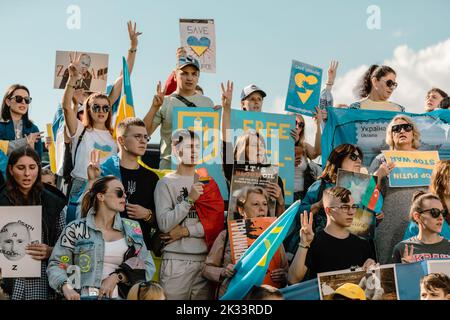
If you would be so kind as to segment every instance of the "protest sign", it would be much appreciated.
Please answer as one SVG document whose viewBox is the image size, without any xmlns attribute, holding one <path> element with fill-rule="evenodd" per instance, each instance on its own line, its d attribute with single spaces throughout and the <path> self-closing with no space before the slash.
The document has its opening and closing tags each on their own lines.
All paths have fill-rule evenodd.
<svg viewBox="0 0 450 320">
<path fill-rule="evenodd" d="M 383 198 L 377 187 L 376 178 L 373 176 L 365 174 L 352 172 L 340 169 L 338 170 L 336 185 L 350 190 L 355 204 L 359 206 L 355 213 L 351 227 L 349 227 L 349 231 L 353 234 L 366 239 L 373 239 L 375 234 L 375 228 L 376 222 L 375 213 L 380 213 L 383 202 Z"/>
<path fill-rule="evenodd" d="M 80 70 L 82 78 L 77 81 L 76 88 L 85 90 L 86 91 L 105 92 L 106 90 L 108 70 L 108 54 L 93 53 L 87 52 L 79 52 L 76 54 L 81 54 L 80 61 Z M 70 63 L 70 59 L 69 54 L 73 54 L 75 52 L 65 51 L 57 51 L 56 54 L 54 81 L 54 88 L 59 89 L 65 89 L 69 76 L 68 67 Z"/>
<path fill-rule="evenodd" d="M 294 144 L 294 140 L 290 134 L 291 130 L 295 128 L 295 117 L 287 115 L 258 112 L 252 112 L 237 110 L 232 110 L 231 117 L 231 126 L 234 130 L 233 135 L 233 142 L 248 130 L 254 130 L 261 133 L 264 138 L 266 150 L 267 162 L 278 165 L 279 169 L 279 175 L 283 182 L 284 186 L 285 201 L 287 205 L 292 204 L 293 200 L 294 181 L 295 173 L 294 169 L 295 165 Z"/>
<path fill-rule="evenodd" d="M 390 187 L 407 187 L 426 186 L 430 185 L 431 174 L 434 167 L 439 160 L 439 155 L 438 151 L 383 151 L 384 154 L 388 163 L 394 162 L 395 166 L 389 175 L 389 183 Z"/>
<path fill-rule="evenodd" d="M 0 246 L 1 244 L 0 265 L 2 278 L 41 277 L 41 261 L 35 260 L 28 254 L 25 251 L 26 246 L 33 243 L 41 243 L 41 232 L 42 226 L 41 222 L 42 216 L 42 206 L 6 206 L 0 208 Z"/>
<path fill-rule="evenodd" d="M 201 151 L 200 163 L 196 168 L 206 168 L 209 174 L 216 182 L 220 189 L 223 199 L 228 199 L 228 189 L 222 169 L 222 142 L 220 138 L 220 126 L 221 112 L 213 109 L 204 107 L 200 108 L 180 107 L 175 107 L 172 119 L 172 127 L 174 130 L 183 128 L 191 130 L 197 133 L 201 140 Z M 176 169 L 177 161 L 172 155 L 172 169 Z"/>
<path fill-rule="evenodd" d="M 320 297 L 321 300 L 332 300 L 338 288 L 343 285 L 349 283 L 357 285 L 362 289 L 367 300 L 399 300 L 399 296 L 397 287 L 396 268 L 396 264 L 393 264 L 370 268 L 368 271 L 364 271 L 361 267 L 355 270 L 342 270 L 318 274 L 318 282 Z"/>
<path fill-rule="evenodd" d="M 215 28 L 214 19 L 205 19 L 201 20 L 197 19 L 180 19 L 180 30 L 181 46 L 185 48 L 188 55 L 192 55 L 199 60 L 202 72 L 216 73 L 216 49 Z"/>
<path fill-rule="evenodd" d="M 292 64 L 287 96 L 286 99 L 285 110 L 310 116 L 313 116 L 316 112 L 315 108 L 319 106 L 320 95 L 322 75 L 322 69 L 308 64 L 293 60 Z"/>
<path fill-rule="evenodd" d="M 228 214 L 230 220 L 234 215 L 239 214 L 237 206 L 237 198 L 241 196 L 247 189 L 255 186 L 259 186 L 263 188 L 269 183 L 273 183 L 277 184 L 278 180 L 278 166 L 267 164 L 245 164 L 235 163 L 233 167 L 233 171 L 230 190 Z M 268 206 L 268 215 L 275 217 L 276 200 L 269 197 Z"/>
</svg>

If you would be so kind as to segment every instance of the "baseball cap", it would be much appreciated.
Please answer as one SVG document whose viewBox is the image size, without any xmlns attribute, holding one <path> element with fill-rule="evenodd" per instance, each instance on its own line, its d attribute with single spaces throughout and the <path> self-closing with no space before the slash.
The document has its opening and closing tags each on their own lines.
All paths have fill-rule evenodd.
<svg viewBox="0 0 450 320">
<path fill-rule="evenodd" d="M 189 55 L 187 56 L 182 56 L 178 59 L 177 66 L 178 69 L 181 69 L 189 65 L 193 66 L 198 70 L 200 71 L 200 65 L 197 59 Z"/>
<path fill-rule="evenodd" d="M 339 294 L 350 299 L 355 300 L 366 300 L 366 297 L 363 289 L 357 285 L 352 283 L 346 283 L 338 287 L 334 293 L 335 294 Z"/>
<path fill-rule="evenodd" d="M 261 93 L 263 98 L 266 97 L 266 93 L 261 89 L 257 86 L 253 84 L 252 84 L 250 85 L 249 85 L 244 88 L 243 89 L 241 93 L 241 101 L 244 100 L 250 95 L 255 92 L 259 92 Z"/>
</svg>

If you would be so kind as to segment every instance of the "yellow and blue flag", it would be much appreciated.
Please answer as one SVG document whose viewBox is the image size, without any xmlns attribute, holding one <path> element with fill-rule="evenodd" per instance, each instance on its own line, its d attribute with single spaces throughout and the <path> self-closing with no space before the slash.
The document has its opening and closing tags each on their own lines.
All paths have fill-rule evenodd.
<svg viewBox="0 0 450 320">
<path fill-rule="evenodd" d="M 116 130 L 119 123 L 126 118 L 135 116 L 133 100 L 131 87 L 130 76 L 128 70 L 128 66 L 125 57 L 123 57 L 123 94 L 120 101 L 115 117 L 114 127 L 113 138 L 116 139 Z"/>
<path fill-rule="evenodd" d="M 242 300 L 254 285 L 258 286 L 262 284 L 264 278 L 271 260 L 286 236 L 292 224 L 297 213 L 301 201 L 296 201 L 275 221 L 268 227 L 248 249 L 235 266 L 236 272 L 231 281 L 226 292 L 219 300 Z"/>
</svg>

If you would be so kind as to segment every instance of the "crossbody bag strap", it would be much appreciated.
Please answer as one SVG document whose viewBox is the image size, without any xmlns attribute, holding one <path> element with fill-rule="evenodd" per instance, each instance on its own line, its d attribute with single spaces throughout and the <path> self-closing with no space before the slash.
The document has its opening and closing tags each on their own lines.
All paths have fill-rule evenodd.
<svg viewBox="0 0 450 320">
<path fill-rule="evenodd" d="M 178 94 L 175 93 L 171 95 L 173 96 L 185 104 L 186 106 L 191 107 L 197 107 L 194 103 L 190 101 Z"/>
</svg>

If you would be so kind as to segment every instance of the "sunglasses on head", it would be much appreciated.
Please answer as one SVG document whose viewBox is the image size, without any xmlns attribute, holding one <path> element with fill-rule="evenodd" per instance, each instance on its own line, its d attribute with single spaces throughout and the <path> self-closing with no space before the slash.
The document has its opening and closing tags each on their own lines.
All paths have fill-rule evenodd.
<svg viewBox="0 0 450 320">
<path fill-rule="evenodd" d="M 304 122 L 296 122 L 296 126 L 302 128 L 304 128 L 305 124 Z"/>
<path fill-rule="evenodd" d="M 411 132 L 413 130 L 413 126 L 410 124 L 399 124 L 397 125 L 393 125 L 392 128 L 392 132 L 396 133 L 400 133 L 403 128 L 405 132 Z"/>
<path fill-rule="evenodd" d="M 442 213 L 443 218 L 445 218 L 446 217 L 448 213 L 447 210 L 443 209 L 444 210 L 440 210 L 436 208 L 433 208 L 429 209 L 418 211 L 419 213 L 430 212 L 430 215 L 434 218 L 438 218 Z"/>
<path fill-rule="evenodd" d="M 91 110 L 95 113 L 99 113 L 100 111 L 100 110 L 104 113 L 108 113 L 110 111 L 110 107 L 109 105 L 105 105 L 101 106 L 97 104 L 95 104 L 91 106 Z"/>
<path fill-rule="evenodd" d="M 387 80 L 386 83 L 387 86 L 392 89 L 396 89 L 398 87 L 398 83 L 392 80 Z"/>
<path fill-rule="evenodd" d="M 358 161 L 356 160 L 359 159 L 362 161 L 362 156 L 359 154 L 357 154 L 353 152 L 349 155 L 350 160 L 354 161 Z"/>
<path fill-rule="evenodd" d="M 30 97 L 24 97 L 17 95 L 18 96 L 13 96 L 9 99 L 11 100 L 16 99 L 14 100 L 18 103 L 22 103 L 24 100 L 26 104 L 30 104 L 32 100 L 32 98 Z"/>
</svg>

